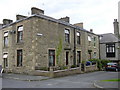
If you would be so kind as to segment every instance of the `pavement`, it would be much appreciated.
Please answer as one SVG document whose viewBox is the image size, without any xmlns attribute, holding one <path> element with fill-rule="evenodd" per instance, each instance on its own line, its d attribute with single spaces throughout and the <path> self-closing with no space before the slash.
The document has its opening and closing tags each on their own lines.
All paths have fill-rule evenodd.
<svg viewBox="0 0 120 90">
<path fill-rule="evenodd" d="M 3 73 L 2 76 L 2 78 L 12 79 L 24 81 L 40 81 L 50 79 L 50 77 L 40 76 L 35 76 L 29 75 L 17 74 L 7 73 Z"/>
<path fill-rule="evenodd" d="M 12 79 L 26 81 L 38 81 L 47 80 L 51 78 L 49 77 L 41 76 L 37 76 L 25 75 L 19 74 L 15 74 L 9 73 L 11 74 L 3 73 L 2 76 L 2 78 Z M 119 84 L 120 86 L 120 81 L 118 85 L 118 82 L 114 82 L 100 81 L 94 81 L 93 84 L 95 88 L 102 88 L 100 89 L 105 88 L 116 88 L 120 87 Z"/>
</svg>

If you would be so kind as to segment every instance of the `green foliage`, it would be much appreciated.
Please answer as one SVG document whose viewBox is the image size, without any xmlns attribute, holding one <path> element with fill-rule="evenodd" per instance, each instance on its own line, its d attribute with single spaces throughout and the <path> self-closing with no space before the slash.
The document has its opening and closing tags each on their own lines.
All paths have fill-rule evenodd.
<svg viewBox="0 0 120 90">
<path fill-rule="evenodd" d="M 67 66 L 63 66 L 62 68 L 61 66 L 61 70 L 67 69 L 68 67 Z"/>
<path fill-rule="evenodd" d="M 93 62 L 97 62 L 97 66 L 99 70 L 102 70 L 105 66 L 106 64 L 110 62 L 109 60 L 105 60 L 97 59 L 90 59 L 89 61 Z"/>
<path fill-rule="evenodd" d="M 47 71 L 50 69 L 46 67 L 40 67 L 40 70 Z"/>
<path fill-rule="evenodd" d="M 114 82 L 112 81 L 116 82 L 120 82 L 120 79 L 111 79 L 109 80 L 100 80 L 103 81 L 107 81 L 107 82 L 109 81 L 112 82 L 110 81 Z"/>
<path fill-rule="evenodd" d="M 86 60 L 82 60 L 82 64 L 85 64 Z"/>
<path fill-rule="evenodd" d="M 72 65 L 71 68 L 73 68 L 77 67 L 77 65 Z"/>
<path fill-rule="evenodd" d="M 59 43 L 56 50 L 56 57 L 57 65 L 58 63 L 61 64 L 61 57 L 60 56 L 62 52 L 62 39 L 60 37 L 59 42 Z"/>
</svg>

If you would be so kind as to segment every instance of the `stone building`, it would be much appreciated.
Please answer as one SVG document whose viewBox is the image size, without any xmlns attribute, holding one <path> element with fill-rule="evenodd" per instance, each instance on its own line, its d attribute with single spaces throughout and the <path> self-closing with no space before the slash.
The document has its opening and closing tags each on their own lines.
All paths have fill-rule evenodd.
<svg viewBox="0 0 120 90">
<path fill-rule="evenodd" d="M 0 65 L 2 65 L 2 30 L 0 30 Z M 1 26 L 0 29 L 2 26 L 1 24 Z"/>
<path fill-rule="evenodd" d="M 114 19 L 114 24 L 113 22 L 114 26 L 114 34 L 110 33 L 104 34 L 101 35 L 100 42 L 100 58 L 103 59 L 111 60 L 113 62 L 120 62 L 120 39 L 119 28 L 119 24 L 117 20 L 118 19 Z"/>
<path fill-rule="evenodd" d="M 14 23 L 12 20 L 6 19 L 3 20 L 3 26 L 1 30 L 0 31 L 2 31 L 2 34 L 0 38 L 2 42 L 2 51 L 3 49 L 2 54 L 1 59 L 2 57 L 2 63 L 3 67 L 6 72 L 21 73 L 28 73 L 28 75 L 31 71 L 40 70 L 44 69 L 49 71 L 49 68 L 52 67 L 56 68 L 65 66 L 70 67 L 73 65 L 78 66 L 80 65 L 82 61 L 94 58 L 99 58 L 99 42 L 98 35 L 94 34 L 92 30 L 88 31 L 83 28 L 83 23 L 78 23 L 73 25 L 69 23 L 69 17 L 67 17 L 59 19 L 55 19 L 51 17 L 44 15 L 44 10 L 43 10 L 33 7 L 31 10 L 32 15 L 28 17 L 27 16 L 19 15 L 16 16 L 16 20 Z"/>
</svg>

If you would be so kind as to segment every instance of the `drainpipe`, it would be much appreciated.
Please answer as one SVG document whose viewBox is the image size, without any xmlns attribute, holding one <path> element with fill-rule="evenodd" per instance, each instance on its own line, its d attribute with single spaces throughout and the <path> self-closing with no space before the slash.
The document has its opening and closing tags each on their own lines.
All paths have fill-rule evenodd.
<svg viewBox="0 0 120 90">
<path fill-rule="evenodd" d="M 74 57 L 73 64 L 76 65 L 76 31 L 74 27 Z"/>
</svg>

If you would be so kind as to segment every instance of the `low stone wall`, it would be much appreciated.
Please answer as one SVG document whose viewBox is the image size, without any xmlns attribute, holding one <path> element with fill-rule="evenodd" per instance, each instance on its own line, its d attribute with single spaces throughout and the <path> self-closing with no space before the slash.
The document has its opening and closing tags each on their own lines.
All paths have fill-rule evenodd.
<svg viewBox="0 0 120 90">
<path fill-rule="evenodd" d="M 81 64 L 79 67 L 72 68 L 68 67 L 67 69 L 61 70 L 55 70 L 54 67 L 51 67 L 49 71 L 37 70 L 29 71 L 31 70 L 28 71 L 20 72 L 19 69 L 15 71 L 11 70 L 6 70 L 6 73 L 16 73 L 23 74 L 21 73 L 25 74 L 34 75 L 41 76 L 45 76 L 53 78 L 54 77 L 59 77 L 66 76 L 70 75 L 83 73 L 88 72 L 94 71 L 98 70 L 97 65 L 97 64 L 86 66 L 84 63 L 83 67 Z"/>
<path fill-rule="evenodd" d="M 97 65 L 96 63 L 95 65 L 93 65 L 85 66 L 85 68 L 84 72 L 89 72 L 98 70 Z"/>
<path fill-rule="evenodd" d="M 72 68 L 63 70 L 51 71 L 42 71 L 38 70 L 31 72 L 31 75 L 37 75 L 51 77 L 58 77 L 70 75 L 76 74 L 80 74 L 81 72 L 81 71 L 80 67 L 76 67 L 78 68 Z"/>
</svg>

